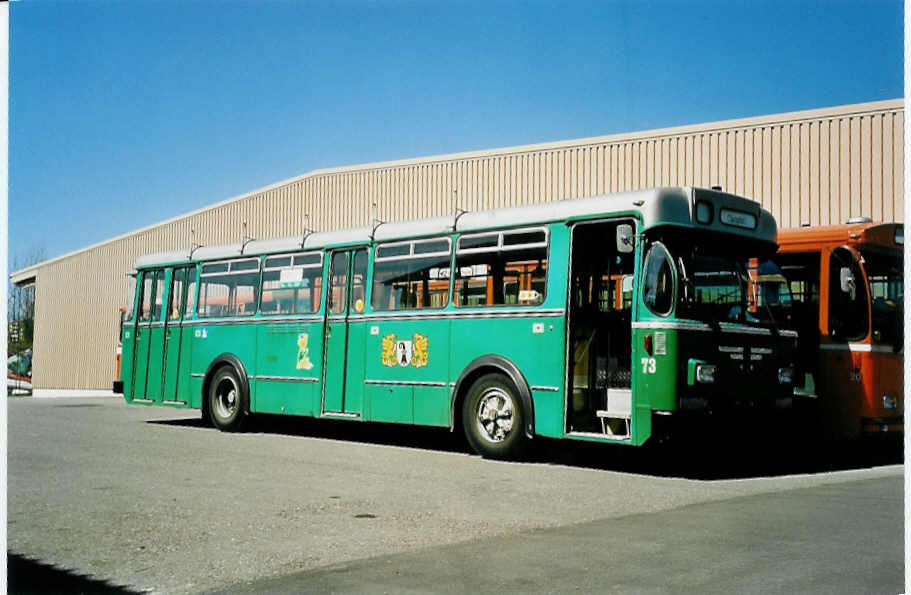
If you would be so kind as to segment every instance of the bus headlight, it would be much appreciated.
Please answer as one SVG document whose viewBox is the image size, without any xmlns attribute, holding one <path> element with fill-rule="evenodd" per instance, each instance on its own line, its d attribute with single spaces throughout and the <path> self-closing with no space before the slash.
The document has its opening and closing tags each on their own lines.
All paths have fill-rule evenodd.
<svg viewBox="0 0 911 595">
<path fill-rule="evenodd" d="M 897 405 L 897 398 L 893 396 L 887 395 L 883 395 L 882 399 L 883 403 L 883 407 L 886 409 L 895 409 Z"/>
<path fill-rule="evenodd" d="M 696 366 L 695 376 L 698 383 L 714 383 L 715 381 L 716 365 L 701 364 Z"/>
<path fill-rule="evenodd" d="M 779 383 L 784 384 L 793 384 L 794 378 L 794 372 L 795 372 L 793 367 L 785 367 L 783 368 L 779 368 L 778 373 L 778 379 Z"/>
</svg>

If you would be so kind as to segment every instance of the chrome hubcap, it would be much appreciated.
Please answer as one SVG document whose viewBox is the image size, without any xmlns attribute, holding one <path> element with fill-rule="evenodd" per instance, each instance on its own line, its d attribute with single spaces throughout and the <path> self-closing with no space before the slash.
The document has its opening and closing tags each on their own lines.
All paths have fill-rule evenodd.
<svg viewBox="0 0 911 595">
<path fill-rule="evenodd" d="M 219 383 L 216 389 L 216 393 L 215 406 L 217 415 L 222 418 L 229 418 L 233 416 L 237 409 L 237 395 L 238 389 L 233 379 L 229 378 L 224 378 Z"/>
<path fill-rule="evenodd" d="M 514 420 L 514 404 L 511 396 L 500 388 L 493 387 L 485 390 L 478 403 L 475 421 L 481 435 L 487 440 L 494 443 L 503 441 L 509 434 L 512 429 Z"/>
</svg>

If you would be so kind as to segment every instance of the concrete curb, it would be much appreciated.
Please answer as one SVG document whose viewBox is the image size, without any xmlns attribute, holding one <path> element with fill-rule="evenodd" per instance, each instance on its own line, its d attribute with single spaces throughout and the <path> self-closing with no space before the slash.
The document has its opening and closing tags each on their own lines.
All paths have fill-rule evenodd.
<svg viewBox="0 0 911 595">
<path fill-rule="evenodd" d="M 123 395 L 115 394 L 112 390 L 96 389 L 34 389 L 32 395 L 34 398 L 60 398 L 83 397 L 120 397 Z"/>
</svg>

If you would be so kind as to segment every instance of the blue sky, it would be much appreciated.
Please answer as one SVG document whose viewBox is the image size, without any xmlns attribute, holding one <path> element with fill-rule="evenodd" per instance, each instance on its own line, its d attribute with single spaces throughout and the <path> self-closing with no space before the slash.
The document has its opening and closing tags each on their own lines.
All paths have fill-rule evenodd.
<svg viewBox="0 0 911 595">
<path fill-rule="evenodd" d="M 10 7 L 9 255 L 11 265 L 37 250 L 49 258 L 317 168 L 558 140 L 902 97 L 902 5 L 901 1 L 665 2 L 318 2 L 162 1 L 58 2 L 42 0 L 15 2 Z"/>
</svg>

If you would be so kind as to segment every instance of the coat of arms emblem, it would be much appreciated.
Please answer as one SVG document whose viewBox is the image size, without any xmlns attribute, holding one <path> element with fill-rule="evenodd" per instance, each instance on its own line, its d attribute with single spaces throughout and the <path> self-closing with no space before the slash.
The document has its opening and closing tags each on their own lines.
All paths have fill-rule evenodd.
<svg viewBox="0 0 911 595">
<path fill-rule="evenodd" d="M 403 367 L 422 367 L 427 365 L 428 357 L 428 340 L 426 336 L 416 333 L 409 340 L 397 338 L 395 334 L 388 334 L 382 338 L 382 346 L 381 361 L 383 365 L 390 367 L 398 366 Z"/>
</svg>

